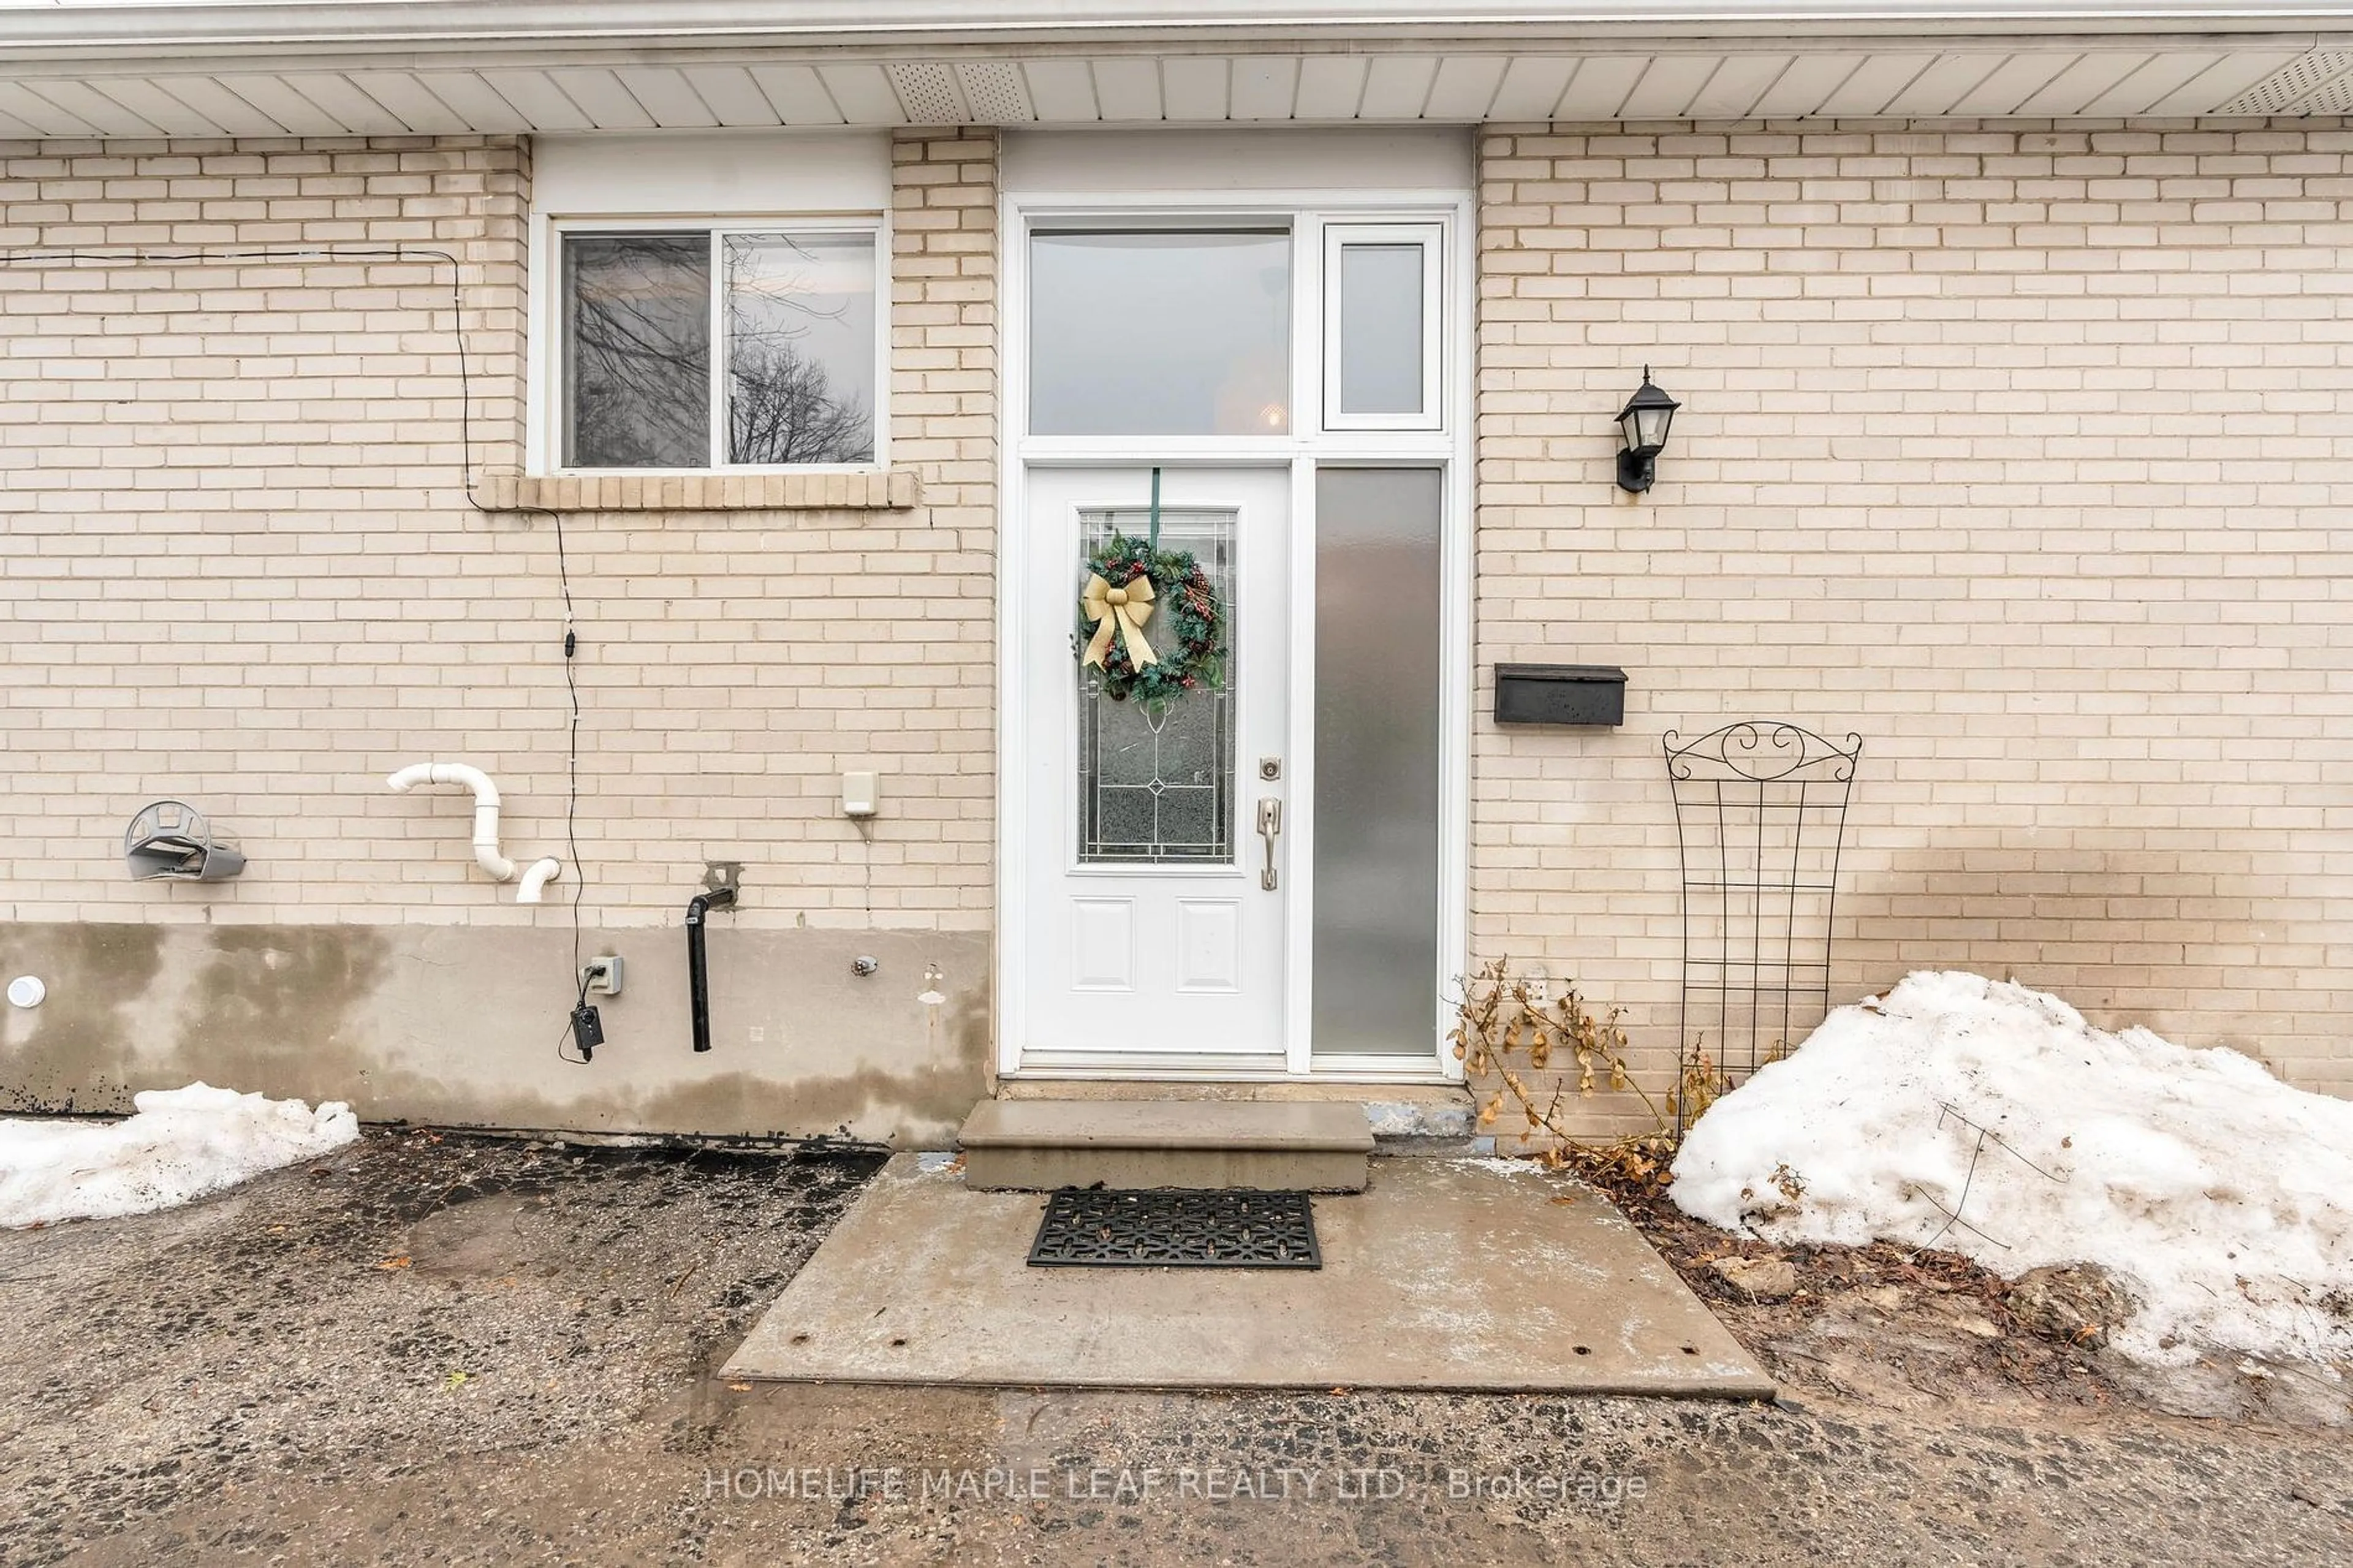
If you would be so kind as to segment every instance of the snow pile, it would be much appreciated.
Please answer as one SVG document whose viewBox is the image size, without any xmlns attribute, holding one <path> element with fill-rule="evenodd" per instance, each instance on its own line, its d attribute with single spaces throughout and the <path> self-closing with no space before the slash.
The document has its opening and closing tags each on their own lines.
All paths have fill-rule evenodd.
<svg viewBox="0 0 2353 1568">
<path fill-rule="evenodd" d="M 358 1138 L 355 1115 L 343 1102 L 324 1102 L 314 1111 L 301 1100 L 275 1100 L 198 1083 L 179 1089 L 142 1091 L 134 1096 L 135 1115 L 119 1122 L 0 1120 L 0 1226 L 18 1227 L 73 1218 L 111 1217 L 177 1205 L 269 1170 L 326 1153 Z"/>
<path fill-rule="evenodd" d="M 2086 1261 L 2110 1269 L 2136 1297 L 2139 1310 L 2111 1342 L 2133 1360 L 2187 1363 L 2200 1346 L 2284 1358 L 2337 1360 L 2353 1354 L 2353 1103 L 2292 1089 L 2236 1051 L 2183 1048 L 2141 1027 L 2107 1034 L 2052 995 L 1963 973 L 1919 973 L 1881 997 L 1837 1009 L 1791 1057 L 1765 1067 L 1694 1123 L 1673 1166 L 1672 1197 L 1688 1215 L 1778 1243 L 1890 1241 L 1959 1251 L 2007 1278 L 2043 1265 Z"/>
</svg>

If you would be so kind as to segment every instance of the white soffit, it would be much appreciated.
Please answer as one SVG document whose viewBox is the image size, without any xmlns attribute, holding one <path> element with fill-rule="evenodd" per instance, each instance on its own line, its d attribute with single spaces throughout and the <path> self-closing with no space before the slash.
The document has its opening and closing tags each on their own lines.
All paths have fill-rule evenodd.
<svg viewBox="0 0 2353 1568">
<path fill-rule="evenodd" d="M 2353 113 L 2353 47 L 2342 49 L 2316 49 L 2297 58 L 2281 70 L 2259 81 L 2221 107 L 2220 113 L 2253 115 Z"/>
<path fill-rule="evenodd" d="M 2211 34 L 2184 37 L 1902 40 L 1634 47 L 1617 44 L 1579 51 L 1362 49 L 1346 53 L 1187 52 L 790 59 L 747 49 L 533 62 L 522 55 L 480 55 L 475 64 L 404 55 L 396 63 L 359 58 L 210 68 L 20 58 L 0 64 L 0 137 L 32 138 L 603 132 L 953 124 L 1481 123 L 1492 121 L 1989 118 L 2151 118 L 2345 114 L 2353 101 L 2353 38 Z"/>
</svg>

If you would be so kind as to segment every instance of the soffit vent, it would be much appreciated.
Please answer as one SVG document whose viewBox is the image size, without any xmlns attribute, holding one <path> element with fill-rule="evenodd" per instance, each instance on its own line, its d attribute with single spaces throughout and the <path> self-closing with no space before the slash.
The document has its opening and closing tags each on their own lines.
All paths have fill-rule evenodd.
<svg viewBox="0 0 2353 1568">
<path fill-rule="evenodd" d="M 2348 112 L 2353 96 L 2353 52 L 2316 50 L 2299 58 L 2220 107 L 2215 112 L 2228 116 Z"/>
<path fill-rule="evenodd" d="M 965 108 L 957 91 L 955 75 L 947 65 L 935 62 L 892 64 L 888 68 L 889 77 L 912 125 L 954 125 L 966 122 Z"/>
<path fill-rule="evenodd" d="M 2353 114 L 2353 70 L 2325 84 L 2299 107 L 2303 113 L 2330 115 Z"/>
<path fill-rule="evenodd" d="M 1029 102 L 1019 68 L 1008 62 L 981 62 L 960 66 L 957 72 L 976 123 L 989 124 L 1023 123 L 1036 118 Z"/>
</svg>

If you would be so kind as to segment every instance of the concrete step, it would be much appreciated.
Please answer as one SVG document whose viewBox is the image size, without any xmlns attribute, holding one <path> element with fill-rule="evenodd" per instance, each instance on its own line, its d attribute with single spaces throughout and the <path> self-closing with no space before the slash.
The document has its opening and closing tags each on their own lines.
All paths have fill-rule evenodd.
<svg viewBox="0 0 2353 1568">
<path fill-rule="evenodd" d="M 1351 1103 L 1178 1100 L 985 1100 L 976 1106 L 960 1132 L 966 1185 L 978 1190 L 1041 1190 L 1101 1184 L 1112 1188 L 1211 1187 L 1354 1192 L 1364 1189 L 1375 1141 L 1361 1107 Z"/>
<path fill-rule="evenodd" d="M 1461 1084 L 1355 1083 L 1309 1080 L 1217 1080 L 1182 1081 L 1029 1079 L 1006 1078 L 996 1084 L 995 1096 L 1003 1100 L 1088 1100 L 1325 1102 L 1351 1104 L 1362 1112 L 1375 1138 L 1375 1157 L 1425 1154 L 1454 1157 L 1493 1153 L 1493 1140 L 1477 1126 L 1475 1100 Z"/>
</svg>

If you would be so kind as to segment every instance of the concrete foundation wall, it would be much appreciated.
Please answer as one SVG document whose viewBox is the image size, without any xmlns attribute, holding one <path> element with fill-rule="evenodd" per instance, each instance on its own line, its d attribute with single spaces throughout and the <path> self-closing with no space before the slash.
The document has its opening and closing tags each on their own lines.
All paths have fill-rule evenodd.
<svg viewBox="0 0 2353 1568">
<path fill-rule="evenodd" d="M 641 928 L 589 934 L 586 952 L 621 956 L 625 980 L 619 999 L 597 998 L 607 1039 L 588 1065 L 567 1064 L 569 931 L 427 925 L 181 925 L 17 922 L 0 928 L 0 970 L 44 975 L 51 995 L 38 1009 L 0 1008 L 0 1053 L 10 1109 L 121 1110 L 134 1090 L 201 1076 L 215 1083 L 351 1103 L 363 1119 L 584 1131 L 829 1136 L 938 1148 L 987 1088 L 989 1033 L 987 991 L 965 987 L 935 1005 L 922 1000 L 925 970 L 985 974 L 988 942 L 970 933 L 713 929 L 707 937 L 712 1049 L 692 1052 L 682 932 Z M 850 960 L 862 954 L 881 961 L 873 978 L 855 977 Z"/>
<path fill-rule="evenodd" d="M 353 1101 L 364 1115 L 512 1126 L 936 1138 L 981 1089 L 988 1016 L 993 761 L 995 135 L 984 130 L 891 136 L 890 473 L 758 481 L 519 485 L 530 146 L 512 138 L 0 144 L 0 969 L 48 982 L 46 1005 L 0 1019 L 0 1105 L 120 1109 L 129 1090 L 194 1079 Z M 164 795 L 196 804 L 250 857 L 241 879 L 205 887 L 128 881 L 117 845 L 133 809 Z M 480 764 L 503 789 L 506 853 L 568 863 L 536 910 L 473 868 L 464 791 L 387 792 L 392 769 L 428 759 Z M 744 863 L 742 906 L 711 922 L 720 1048 L 689 1056 L 681 915 L 709 859 Z M 620 951 L 630 976 L 594 1067 L 560 1065 L 554 1045 L 568 1006 L 576 878 L 584 952 Z M 570 727 L 558 549 L 568 564 L 579 644 L 578 812 L 566 826 Z M 840 773 L 878 770 L 883 811 L 862 829 L 838 813 Z M 448 262 L 456 257 L 466 352 L 462 378 Z M 849 976 L 858 953 L 883 961 L 871 982 Z"/>
<path fill-rule="evenodd" d="M 1474 742 L 1473 951 L 1546 966 L 1627 1007 L 1637 1067 L 1654 1089 L 1672 1082 L 1678 991 L 1677 831 L 1659 740 L 1753 716 L 1863 738 L 1838 906 L 1833 999 L 1852 999 L 1922 967 L 1963 967 L 2055 990 L 2103 1023 L 2144 1022 L 2184 1043 L 2241 1047 L 2306 1088 L 2352 1091 L 2353 616 L 2353 131 L 2342 121 L 2221 124 L 1492 126 L 1482 135 L 1477 660 L 1614 663 L 1630 675 L 1626 725 L 1612 731 L 1506 731 L 1482 719 Z M 1683 406 L 1647 496 L 1613 486 L 1614 417 L 1647 366 Z M 1626 1108 L 1588 1101 L 1597 1126 Z"/>
</svg>

